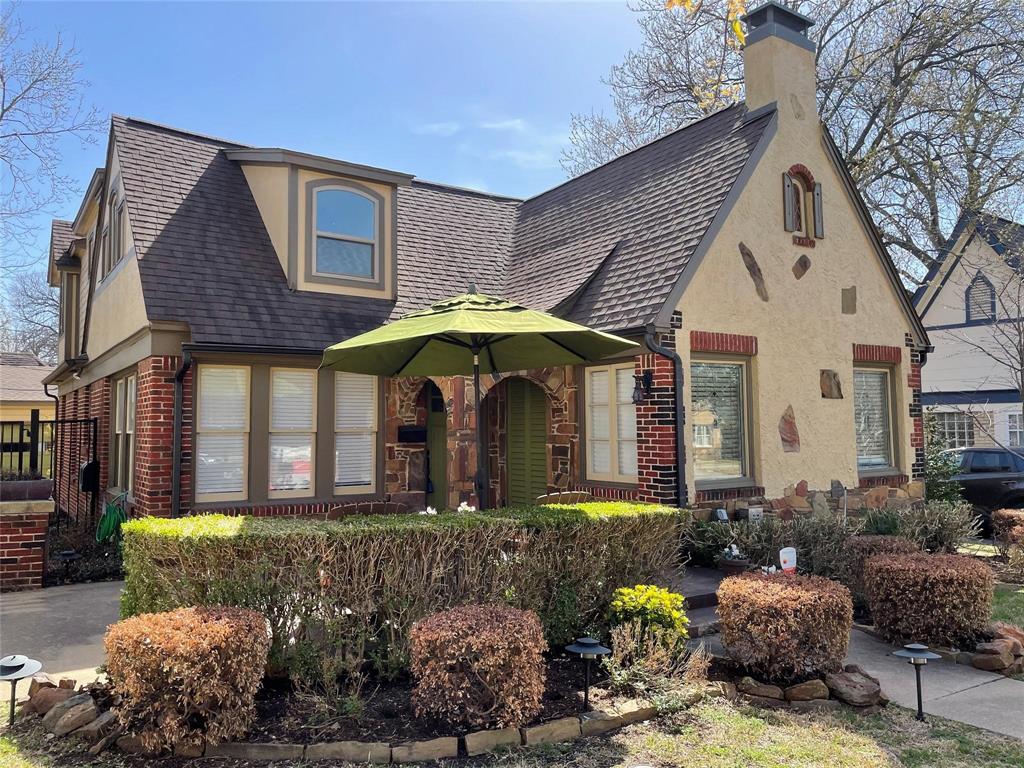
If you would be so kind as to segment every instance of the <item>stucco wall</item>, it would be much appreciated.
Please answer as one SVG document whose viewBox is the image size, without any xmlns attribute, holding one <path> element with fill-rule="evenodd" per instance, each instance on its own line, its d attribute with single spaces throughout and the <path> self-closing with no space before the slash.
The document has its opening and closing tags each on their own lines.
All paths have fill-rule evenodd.
<svg viewBox="0 0 1024 768">
<path fill-rule="evenodd" d="M 687 372 L 691 357 L 688 332 L 697 330 L 749 335 L 757 337 L 758 354 L 752 359 L 753 478 L 769 497 L 782 495 L 786 487 L 805 479 L 811 488 L 827 488 L 834 478 L 852 488 L 858 484 L 853 395 L 853 344 L 899 346 L 903 362 L 895 368 L 898 468 L 908 475 L 915 456 L 908 440 L 914 426 L 907 409 L 913 394 L 907 383 L 911 359 L 904 341 L 912 326 L 822 143 L 812 102 L 805 98 L 779 98 L 780 126 L 679 302 L 683 325 L 679 346 Z M 823 188 L 824 236 L 811 248 L 797 246 L 783 226 L 782 174 L 795 164 L 805 164 Z M 801 443 L 799 452 L 784 452 L 777 425 L 789 405 L 793 408 Z M 760 267 L 768 300 L 761 300 L 739 250 L 740 242 L 749 248 Z M 823 399 L 820 387 L 821 369 L 837 371 L 844 399 Z M 685 433 L 690 498 L 695 498 L 692 425 L 686 424 Z M 856 287 L 856 314 L 842 313 L 842 288 Z M 793 264 L 803 255 L 810 259 L 810 267 L 798 280 Z M 684 402 L 691 403 L 687 384 Z"/>
</svg>

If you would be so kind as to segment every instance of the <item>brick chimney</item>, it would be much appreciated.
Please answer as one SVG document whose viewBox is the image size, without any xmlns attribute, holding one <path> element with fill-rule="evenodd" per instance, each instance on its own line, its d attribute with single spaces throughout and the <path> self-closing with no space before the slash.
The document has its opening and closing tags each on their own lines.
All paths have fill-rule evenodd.
<svg viewBox="0 0 1024 768">
<path fill-rule="evenodd" d="M 807 29 L 814 24 L 813 20 L 774 1 L 760 6 L 742 18 L 747 27 L 746 43 L 743 50 L 746 103 L 750 111 L 774 102 L 778 104 L 780 121 L 804 121 L 811 125 L 817 126 L 815 44 L 807 35 Z"/>
</svg>

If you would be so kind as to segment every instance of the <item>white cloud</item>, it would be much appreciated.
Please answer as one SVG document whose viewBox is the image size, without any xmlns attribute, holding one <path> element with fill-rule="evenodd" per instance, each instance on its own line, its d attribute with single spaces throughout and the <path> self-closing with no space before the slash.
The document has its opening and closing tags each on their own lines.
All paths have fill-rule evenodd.
<svg viewBox="0 0 1024 768">
<path fill-rule="evenodd" d="M 511 119 L 491 120 L 480 121 L 479 127 L 486 130 L 511 131 L 520 133 L 524 133 L 528 132 L 529 128 L 527 121 L 521 118 L 509 118 Z"/>
<path fill-rule="evenodd" d="M 431 135 L 444 137 L 448 137 L 457 133 L 461 130 L 461 126 L 458 122 L 452 121 L 439 121 L 441 122 L 422 123 L 412 127 L 412 131 L 419 135 Z"/>
</svg>

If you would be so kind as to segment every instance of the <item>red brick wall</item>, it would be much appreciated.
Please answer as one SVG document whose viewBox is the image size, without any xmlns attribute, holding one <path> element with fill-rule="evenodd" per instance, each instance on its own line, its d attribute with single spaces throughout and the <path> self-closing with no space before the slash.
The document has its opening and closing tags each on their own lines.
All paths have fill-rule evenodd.
<svg viewBox="0 0 1024 768">
<path fill-rule="evenodd" d="M 140 514 L 159 516 L 171 516 L 171 490 L 174 398 L 174 377 L 180 361 L 177 357 L 158 356 L 143 359 L 138 366 L 135 444 L 135 463 L 134 486 L 135 510 Z"/>
<path fill-rule="evenodd" d="M 653 372 L 653 383 L 651 394 L 641 403 L 637 405 L 638 497 L 639 501 L 674 504 L 678 504 L 676 434 L 674 365 L 671 359 L 661 355 L 650 353 L 636 357 L 636 374 L 641 376 L 646 369 Z M 662 334 L 659 344 L 674 348 L 674 334 Z"/>
<path fill-rule="evenodd" d="M 49 511 L 27 511 L 18 513 L 0 512 L 0 593 L 41 587 L 43 579 Z"/>
<path fill-rule="evenodd" d="M 757 354 L 757 338 L 753 336 L 694 330 L 690 334 L 690 352 L 702 352 L 725 353 L 753 356 Z"/>
<path fill-rule="evenodd" d="M 898 364 L 902 361 L 902 350 L 898 347 L 892 346 L 861 344 L 853 344 L 853 359 L 855 363 L 868 362 Z"/>
</svg>

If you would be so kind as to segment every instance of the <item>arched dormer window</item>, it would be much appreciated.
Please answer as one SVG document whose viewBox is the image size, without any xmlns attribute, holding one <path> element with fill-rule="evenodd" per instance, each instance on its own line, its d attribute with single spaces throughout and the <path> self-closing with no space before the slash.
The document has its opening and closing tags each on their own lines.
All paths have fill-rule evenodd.
<svg viewBox="0 0 1024 768">
<path fill-rule="evenodd" d="M 343 278 L 372 281 L 379 278 L 380 201 L 375 195 L 348 186 L 330 185 L 314 189 L 312 196 L 312 218 L 311 237 L 314 241 L 312 270 L 315 275 L 333 278 Z"/>
<path fill-rule="evenodd" d="M 979 271 L 967 287 L 965 296 L 966 322 L 991 322 L 995 317 L 995 294 L 994 285 Z"/>
<path fill-rule="evenodd" d="M 785 230 L 793 233 L 794 244 L 810 247 L 814 247 L 816 239 L 824 238 L 821 184 L 815 182 L 813 176 L 807 167 L 801 164 L 795 164 L 783 175 L 784 215 Z"/>
</svg>

